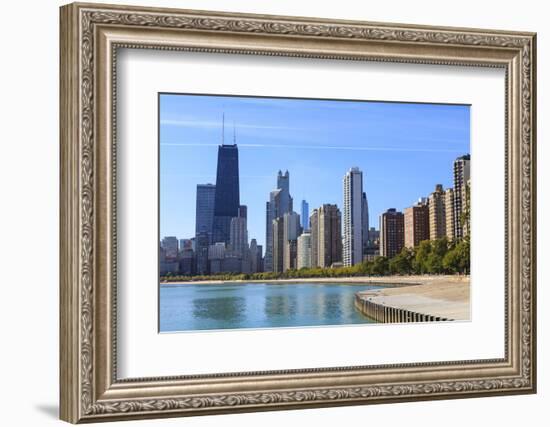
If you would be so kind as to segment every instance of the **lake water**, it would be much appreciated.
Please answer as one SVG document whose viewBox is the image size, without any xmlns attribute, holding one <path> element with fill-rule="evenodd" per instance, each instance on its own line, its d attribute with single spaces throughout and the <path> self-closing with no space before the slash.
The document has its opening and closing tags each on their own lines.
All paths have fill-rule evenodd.
<svg viewBox="0 0 550 427">
<path fill-rule="evenodd" d="M 266 284 L 262 283 L 226 283 L 218 285 L 198 284 L 160 285 L 160 332 L 255 328 L 291 327 L 372 323 L 373 321 L 361 314 L 354 306 L 355 293 L 362 290 L 375 289 L 380 287 L 363 284 L 306 283 Z"/>
</svg>

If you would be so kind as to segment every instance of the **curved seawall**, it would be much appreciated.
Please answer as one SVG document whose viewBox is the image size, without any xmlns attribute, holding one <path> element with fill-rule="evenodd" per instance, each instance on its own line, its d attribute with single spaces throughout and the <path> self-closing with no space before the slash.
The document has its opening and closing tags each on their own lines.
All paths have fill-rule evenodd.
<svg viewBox="0 0 550 427">
<path fill-rule="evenodd" d="M 450 319 L 423 313 L 420 313 L 402 308 L 394 307 L 389 306 L 369 300 L 367 296 L 364 296 L 358 293 L 355 297 L 355 307 L 366 316 L 380 323 L 395 323 L 418 322 L 448 321 L 455 319 Z"/>
<path fill-rule="evenodd" d="M 420 276 L 414 282 L 410 280 L 407 287 L 404 281 L 400 283 L 405 286 L 360 291 L 355 294 L 355 308 L 364 315 L 378 322 L 388 323 L 448 321 L 461 321 L 470 320 L 470 280 L 468 276 L 436 276 L 428 277 Z"/>
</svg>

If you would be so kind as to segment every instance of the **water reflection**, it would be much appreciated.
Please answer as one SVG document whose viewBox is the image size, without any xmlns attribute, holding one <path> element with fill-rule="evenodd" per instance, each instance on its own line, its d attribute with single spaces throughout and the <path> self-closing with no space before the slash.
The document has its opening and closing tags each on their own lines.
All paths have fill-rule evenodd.
<svg viewBox="0 0 550 427">
<path fill-rule="evenodd" d="M 177 331 L 227 329 L 333 325 L 345 324 L 370 323 L 371 321 L 354 309 L 354 296 L 357 291 L 376 288 L 368 285 L 317 284 L 310 283 L 306 284 L 234 284 L 229 283 L 218 285 L 193 284 L 179 285 L 161 285 L 160 294 L 160 331 Z"/>
</svg>

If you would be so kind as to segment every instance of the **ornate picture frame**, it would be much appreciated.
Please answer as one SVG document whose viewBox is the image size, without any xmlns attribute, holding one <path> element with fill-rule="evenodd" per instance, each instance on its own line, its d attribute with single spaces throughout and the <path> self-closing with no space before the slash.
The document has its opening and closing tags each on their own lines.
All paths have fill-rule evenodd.
<svg viewBox="0 0 550 427">
<path fill-rule="evenodd" d="M 71 423 L 300 408 L 529 393 L 536 392 L 536 112 L 536 35 L 531 33 L 360 22 L 76 3 L 61 7 L 60 120 L 61 149 L 60 254 L 60 418 Z M 506 202 L 505 223 L 505 357 L 499 359 L 370 366 L 344 366 L 324 368 L 127 379 L 117 378 L 117 300 L 116 277 L 117 260 L 116 209 L 116 64 L 118 48 L 147 49 L 388 62 L 493 67 L 506 70 L 505 167 Z"/>
</svg>

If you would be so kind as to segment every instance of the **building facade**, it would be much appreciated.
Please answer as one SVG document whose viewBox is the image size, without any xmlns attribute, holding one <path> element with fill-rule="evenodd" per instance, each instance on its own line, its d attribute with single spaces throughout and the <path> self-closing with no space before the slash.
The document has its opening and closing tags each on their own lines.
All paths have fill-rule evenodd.
<svg viewBox="0 0 550 427">
<path fill-rule="evenodd" d="M 196 202 L 195 225 L 195 236 L 200 232 L 207 232 L 212 240 L 212 233 L 214 212 L 215 200 L 215 194 L 216 186 L 211 184 L 198 184 L 196 188 Z"/>
<path fill-rule="evenodd" d="M 363 255 L 364 256 L 369 245 L 369 215 L 368 202 L 367 197 L 365 192 L 363 192 L 362 199 L 362 223 Z"/>
<path fill-rule="evenodd" d="M 297 242 L 297 269 L 306 268 L 311 268 L 312 265 L 311 260 L 312 256 L 311 247 L 311 235 L 310 231 L 305 231 L 298 237 Z"/>
<path fill-rule="evenodd" d="M 287 170 L 284 175 L 280 170 L 277 176 L 277 188 L 270 192 L 270 199 L 266 204 L 266 252 L 264 262 L 264 267 L 265 271 L 275 271 L 273 265 L 273 252 L 274 240 L 272 232 L 273 232 L 273 222 L 276 218 L 283 217 L 285 213 L 292 212 L 293 200 L 289 193 L 290 183 L 290 176 Z"/>
<path fill-rule="evenodd" d="M 289 213 L 285 213 L 283 217 L 284 228 L 283 237 L 284 241 L 283 256 L 283 271 L 290 269 L 296 269 L 297 243 L 297 238 L 301 233 L 300 216 L 295 212 L 291 212 Z"/>
<path fill-rule="evenodd" d="M 391 258 L 400 253 L 404 246 L 404 214 L 391 207 L 391 209 L 389 209 L 380 216 L 380 255 L 389 258 Z"/>
<path fill-rule="evenodd" d="M 423 201 L 419 201 L 418 203 L 404 210 L 404 221 L 405 243 L 405 247 L 412 248 L 418 246 L 421 241 L 428 240 L 430 239 L 429 217 L 429 211 L 428 204 Z"/>
<path fill-rule="evenodd" d="M 212 243 L 223 242 L 227 244 L 230 242 L 230 232 L 231 218 L 238 217 L 239 205 L 240 207 L 238 149 L 237 144 L 227 145 L 223 144 L 218 147 L 218 156 L 215 194 L 214 211 L 212 230 Z"/>
<path fill-rule="evenodd" d="M 363 246 L 363 216 L 364 204 L 363 197 L 362 173 L 356 166 L 348 171 L 344 177 L 343 182 L 344 205 L 343 210 L 343 262 L 344 266 L 351 266 L 356 264 L 362 262 Z"/>
<path fill-rule="evenodd" d="M 454 179 L 454 239 L 461 239 L 465 235 L 464 231 L 469 228 L 469 225 L 465 224 L 463 216 L 468 200 L 467 202 L 468 193 L 466 188 L 470 179 L 470 155 L 468 154 L 455 159 L 453 171 Z"/>
<path fill-rule="evenodd" d="M 247 225 L 247 221 L 246 217 L 235 217 L 231 219 L 230 230 L 230 246 L 235 256 L 240 257 L 244 257 L 246 252 L 248 249 L 248 240 Z"/>
<path fill-rule="evenodd" d="M 455 228 L 454 230 L 455 225 L 454 206 L 454 191 L 452 188 L 448 188 L 445 192 L 444 199 L 445 220 L 446 228 L 446 236 L 449 242 L 455 240 Z"/>
<path fill-rule="evenodd" d="M 272 222 L 273 236 L 272 271 L 278 273 L 283 272 L 284 248 L 284 221 L 283 217 L 276 217 Z"/>
<path fill-rule="evenodd" d="M 162 239 L 161 245 L 165 252 L 165 256 L 167 261 L 175 261 L 178 257 L 178 251 L 179 247 L 178 240 L 175 236 L 167 236 Z"/>
<path fill-rule="evenodd" d="M 301 226 L 304 231 L 309 229 L 309 205 L 306 200 L 302 200 L 301 205 Z"/>
<path fill-rule="evenodd" d="M 311 231 L 312 261 L 312 267 L 330 267 L 336 263 L 342 262 L 342 244 L 341 221 L 341 213 L 337 205 L 327 204 L 323 204 L 319 209 L 315 209 L 310 217 Z"/>
<path fill-rule="evenodd" d="M 445 193 L 441 184 L 437 184 L 434 191 L 429 195 L 429 238 L 433 240 L 442 238 L 446 236 L 446 223 L 445 200 Z"/>
<path fill-rule="evenodd" d="M 250 246 L 250 269 L 251 273 L 263 272 L 262 265 L 262 245 L 258 245 L 256 239 L 251 239 Z"/>
<path fill-rule="evenodd" d="M 195 270 L 198 275 L 204 275 L 209 273 L 208 262 L 208 256 L 210 241 L 210 235 L 206 232 L 200 232 L 195 236 L 196 257 L 196 270 Z"/>
</svg>

